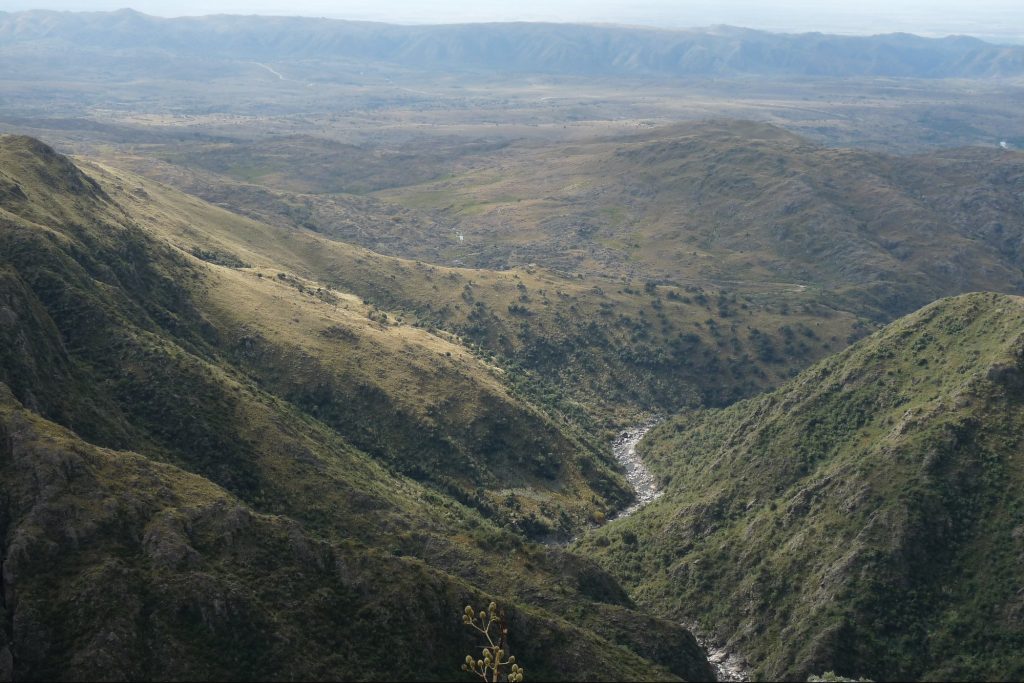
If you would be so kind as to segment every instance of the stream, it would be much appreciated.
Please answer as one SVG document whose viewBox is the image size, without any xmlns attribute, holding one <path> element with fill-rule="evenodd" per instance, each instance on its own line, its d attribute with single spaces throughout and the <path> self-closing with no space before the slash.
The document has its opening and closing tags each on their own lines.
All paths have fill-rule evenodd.
<svg viewBox="0 0 1024 683">
<path fill-rule="evenodd" d="M 636 501 L 616 515 L 613 520 L 626 518 L 659 497 L 663 493 L 659 488 L 656 480 L 636 452 L 637 445 L 650 430 L 660 422 L 655 419 L 643 424 L 624 430 L 613 444 L 613 452 L 615 457 L 625 470 L 627 480 L 636 492 Z M 715 646 L 710 640 L 700 637 L 692 625 L 684 624 L 697 637 L 698 643 L 704 650 L 719 682 L 740 683 L 750 681 L 750 672 L 745 662 L 736 654 Z"/>
</svg>

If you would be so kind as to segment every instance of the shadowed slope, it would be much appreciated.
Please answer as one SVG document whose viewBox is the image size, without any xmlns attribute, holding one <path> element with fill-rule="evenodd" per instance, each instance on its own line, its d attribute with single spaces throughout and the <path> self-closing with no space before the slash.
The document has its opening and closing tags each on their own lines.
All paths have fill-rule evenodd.
<svg viewBox="0 0 1024 683">
<path fill-rule="evenodd" d="M 239 256 L 167 242 L 174 225 L 194 232 L 205 228 L 140 195 L 137 204 L 119 205 L 61 156 L 37 156 L 34 141 L 6 137 L 6 172 L 20 177 L 26 199 L 9 204 L 8 228 L 0 236 L 10 256 L 12 296 L 26 315 L 61 332 L 57 348 L 37 347 L 51 358 L 66 358 L 64 381 L 92 387 L 88 393 L 67 393 L 59 382 L 32 384 L 40 373 L 30 358 L 13 359 L 9 382 L 23 400 L 37 403 L 45 416 L 65 415 L 68 424 L 106 445 L 121 447 L 144 440 L 174 458 L 200 458 L 199 470 L 244 497 L 260 487 L 235 470 L 233 483 L 217 478 L 218 465 L 201 453 L 211 449 L 238 454 L 249 449 L 232 416 L 242 409 L 236 392 L 224 389 L 216 377 L 243 384 L 254 381 L 332 427 L 346 439 L 401 472 L 432 483 L 491 514 L 540 534 L 556 529 L 565 534 L 587 522 L 595 510 L 620 505 L 629 497 L 625 484 L 609 465 L 611 458 L 525 402 L 510 395 L 497 369 L 483 363 L 456 343 L 402 323 L 352 297 L 276 271 L 239 271 Z M 524 491 L 530 501 L 521 516 L 496 504 L 511 489 Z M 68 191 L 69 183 L 89 188 L 89 192 Z M 206 220 L 236 217 L 214 211 Z M 93 406 L 106 404 L 98 421 Z"/>
</svg>

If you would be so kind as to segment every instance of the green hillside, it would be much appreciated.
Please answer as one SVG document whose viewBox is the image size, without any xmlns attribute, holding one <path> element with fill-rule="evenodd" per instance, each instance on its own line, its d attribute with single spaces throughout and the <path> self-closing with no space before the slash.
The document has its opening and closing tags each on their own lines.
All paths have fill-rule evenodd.
<svg viewBox="0 0 1024 683">
<path fill-rule="evenodd" d="M 813 367 L 775 392 L 720 410 L 695 412 L 663 423 L 646 441 L 645 457 L 665 485 L 666 495 L 634 516 L 585 537 L 576 549 L 597 559 L 624 583 L 638 602 L 658 614 L 695 622 L 754 664 L 757 677 L 795 679 L 826 671 L 885 680 L 1015 680 L 1024 676 L 1020 561 L 1024 554 L 1024 457 L 1020 436 L 1024 427 L 1024 299 L 993 294 L 971 294 L 936 302 Z"/>
<path fill-rule="evenodd" d="M 408 245 L 420 243 L 426 230 L 412 212 L 393 214 L 394 209 L 368 200 L 354 207 L 352 197 L 321 198 L 353 228 L 342 231 L 287 221 L 280 212 L 301 198 L 248 185 L 232 185 L 221 178 L 164 169 L 160 178 L 219 200 L 222 192 L 247 206 L 260 221 L 249 220 L 113 166 L 130 165 L 120 156 L 110 163 L 83 162 L 91 175 L 147 226 L 190 253 L 223 254 L 269 277 L 284 272 L 294 286 L 331 287 L 351 293 L 408 323 L 446 338 L 453 333 L 485 360 L 504 369 L 506 379 L 535 401 L 578 421 L 588 414 L 622 424 L 644 411 L 668 412 L 703 404 L 721 405 L 777 385 L 808 364 L 842 347 L 871 328 L 864 319 L 821 303 L 815 292 L 788 284 L 762 284 L 755 288 L 712 282 L 654 280 L 527 264 L 503 269 L 448 267 L 429 262 Z M 409 253 L 409 257 L 387 256 L 343 242 L 342 238 L 397 254 Z"/>
<path fill-rule="evenodd" d="M 4 566 L 3 657 L 17 679 L 37 680 L 94 675 L 117 678 L 384 678 L 451 679 L 474 642 L 461 624 L 461 607 L 495 598 L 509 608 L 519 659 L 543 679 L 704 678 L 708 666 L 691 635 L 674 623 L 639 614 L 614 580 L 588 560 L 525 540 L 526 535 L 566 534 L 625 502 L 629 495 L 606 450 L 509 391 L 500 372 L 457 343 L 404 323 L 346 293 L 315 286 L 297 275 L 242 264 L 253 255 L 198 248 L 175 237 L 174 228 L 208 235 L 231 226 L 230 215 L 196 201 L 183 216 L 148 198 L 145 187 L 103 186 L 37 140 L 0 137 L 0 386 L 0 494 Z M 222 221 L 189 223 L 203 212 Z M 119 201 L 130 192 L 138 205 Z"/>
</svg>

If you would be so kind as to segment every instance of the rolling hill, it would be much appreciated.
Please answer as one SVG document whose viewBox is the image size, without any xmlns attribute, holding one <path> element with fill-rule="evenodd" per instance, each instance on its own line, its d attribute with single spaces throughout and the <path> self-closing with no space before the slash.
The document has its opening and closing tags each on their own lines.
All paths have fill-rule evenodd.
<svg viewBox="0 0 1024 683">
<path fill-rule="evenodd" d="M 974 290 L 1024 292 L 1023 207 L 1018 199 L 1024 188 L 1024 154 L 1000 149 L 969 148 L 906 156 L 822 147 L 774 126 L 732 121 L 686 124 L 592 142 L 543 146 L 497 155 L 493 164 L 444 179 L 379 192 L 376 196 L 412 209 L 434 212 L 438 221 L 459 229 L 478 266 L 530 261 L 570 269 L 681 283 L 716 283 L 745 292 L 784 287 L 809 289 L 818 302 L 886 322 L 941 297 Z"/>
<path fill-rule="evenodd" d="M 119 201 L 188 253 L 224 254 L 251 267 L 234 270 L 272 277 L 297 289 L 326 286 L 358 295 L 364 304 L 390 314 L 390 319 L 444 336 L 454 334 L 490 364 L 499 366 L 506 382 L 576 422 L 589 415 L 619 423 L 645 411 L 661 412 L 704 403 L 721 404 L 780 383 L 798 369 L 864 333 L 870 326 L 855 316 L 820 305 L 806 292 L 786 286 L 744 291 L 724 286 L 672 283 L 659 284 L 531 266 L 497 270 L 432 265 L 415 252 L 404 258 L 385 256 L 339 240 L 362 235 L 367 245 L 392 235 L 389 252 L 400 253 L 420 235 L 414 213 L 399 214 L 373 202 L 356 207 L 347 217 L 352 233 L 284 220 L 278 213 L 280 196 L 247 184 L 261 200 L 252 204 L 249 212 L 263 221 L 248 220 L 112 166 L 82 161 Z M 207 189 L 214 193 L 224 187 L 218 177 L 209 177 Z M 352 207 L 348 198 L 338 197 L 338 205 Z"/>
</svg>

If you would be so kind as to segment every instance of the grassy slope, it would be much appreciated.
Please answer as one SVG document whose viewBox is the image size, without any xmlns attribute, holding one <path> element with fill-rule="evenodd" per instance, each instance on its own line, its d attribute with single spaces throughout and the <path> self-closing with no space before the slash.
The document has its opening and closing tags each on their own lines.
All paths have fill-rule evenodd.
<svg viewBox="0 0 1024 683">
<path fill-rule="evenodd" d="M 380 345 L 379 357 L 395 350 L 380 339 L 395 334 L 404 353 L 433 358 L 446 342 L 412 329 L 408 335 L 367 319 L 356 327 L 362 306 L 341 295 L 310 299 L 282 280 L 244 275 L 187 255 L 144 227 L 151 217 L 133 217 L 96 183 L 37 141 L 3 137 L 0 189 L 3 193 L 0 313 L 4 317 L 0 380 L 14 391 L 4 410 L 45 436 L 58 428 L 26 414 L 17 403 L 78 433 L 61 433 L 58 451 L 101 453 L 85 442 L 139 453 L 125 458 L 131 469 L 148 468 L 155 490 L 136 490 L 117 465 L 101 465 L 105 476 L 76 483 L 102 503 L 78 509 L 78 502 L 61 500 L 63 484 L 82 468 L 70 464 L 52 487 L 35 490 L 37 458 L 5 452 L 6 557 L 25 533 L 32 537 L 31 572 L 11 572 L 5 585 L 5 638 L 15 637 L 14 668 L 19 677 L 67 676 L 109 656 L 126 676 L 154 675 L 135 667 L 152 655 L 154 671 L 183 657 L 192 676 L 266 675 L 265 642 L 295 644 L 298 627 L 319 633 L 308 660 L 288 660 L 303 677 L 451 677 L 447 653 L 464 648 L 459 624 L 449 629 L 441 614 L 449 603 L 457 606 L 480 585 L 523 614 L 522 638 L 532 640 L 535 667 L 553 677 L 670 676 L 665 667 L 692 678 L 705 670 L 692 640 L 680 627 L 635 613 L 614 581 L 595 566 L 561 551 L 531 545 L 449 498 L 398 474 L 352 446 L 328 424 L 281 397 L 287 385 L 234 354 L 232 312 L 218 293 L 264 292 L 270 309 L 282 306 L 292 315 L 316 317 L 317 325 L 352 326 Z M 334 609 L 335 577 L 284 556 L 271 561 L 259 547 L 240 553 L 217 541 L 196 549 L 204 569 L 196 575 L 152 566 L 137 532 L 162 514 L 187 518 L 175 492 L 182 478 L 205 486 L 205 503 L 218 498 L 270 520 L 246 541 L 252 547 L 286 534 L 350 550 L 337 552 L 359 567 L 356 603 Z M 152 643 L 121 645 L 107 638 L 96 615 L 136 619 L 118 604 L 162 610 L 159 594 L 169 576 L 182 587 L 191 617 L 153 635 L 154 640 L 185 643 L 156 652 Z M 450 344 L 453 355 L 442 362 L 471 400 L 488 390 L 509 404 L 506 410 L 542 425 L 527 437 L 589 451 L 572 436 L 544 430 L 547 418 L 505 394 L 485 366 Z M 431 612 L 388 623 L 399 639 L 439 654 L 412 670 L 414 658 L 397 663 L 384 659 L 374 600 L 397 611 L 407 599 Z M 274 337 L 285 320 L 271 312 L 246 323 L 263 336 L 270 354 L 290 364 L 299 352 Z M 123 559 L 131 578 L 122 599 L 109 593 L 110 577 L 101 566 L 106 556 Z M 52 608 L 74 599 L 89 616 L 57 633 Z M 325 592 L 326 610 L 308 612 L 293 599 L 304 591 Z M 559 494 L 578 503 L 587 480 L 563 476 Z M 561 644 L 575 642 L 595 655 L 559 663 Z M 221 661 L 214 656 L 219 645 L 237 649 L 246 661 Z M 75 539 L 88 536 L 97 555 L 80 559 Z M 32 511 L 37 508 L 54 519 L 50 526 L 32 528 Z M 225 604 L 217 582 L 227 582 L 240 597 Z M 337 633 L 350 633 L 350 649 L 338 655 Z M 289 344 L 311 344 L 316 335 L 292 334 Z M 280 591 L 273 580 L 279 576 L 302 589 Z M 404 370 L 381 364 L 370 370 L 384 376 Z M 359 420 L 374 421 L 376 406 L 368 405 Z M 237 641 L 251 628 L 261 635 L 253 641 Z M 662 642 L 680 643 L 683 648 L 666 653 Z M 494 406 L 480 420 L 502 415 Z M 450 596 L 437 604 L 429 591 Z M 419 557 L 398 562 L 383 555 Z M 540 485 L 557 490 L 546 477 Z"/>
<path fill-rule="evenodd" d="M 687 282 L 729 282 L 736 289 L 784 284 L 807 285 L 830 305 L 889 320 L 942 296 L 983 289 L 1020 293 L 1022 285 L 1020 241 L 1024 212 L 1016 198 L 1024 184 L 1024 156 L 998 149 L 973 149 L 906 157 L 820 147 L 775 127 L 754 123 L 722 122 L 691 124 L 602 141 L 505 152 L 495 157 L 490 168 L 477 169 L 449 178 L 383 191 L 378 196 L 406 207 L 431 211 L 464 232 L 468 250 L 499 262 L 526 259 L 576 270 L 595 270 Z"/>
<path fill-rule="evenodd" d="M 762 678 L 800 678 L 821 670 L 886 679 L 1018 679 L 1024 672 L 1019 584 L 1024 519 L 1024 462 L 1019 435 L 1024 425 L 1024 300 L 995 294 L 973 294 L 940 301 L 898 321 L 846 351 L 815 366 L 775 392 L 717 411 L 699 412 L 666 422 L 646 442 L 646 458 L 666 485 L 666 495 L 639 513 L 588 536 L 579 546 L 623 580 L 640 603 L 663 615 L 683 615 L 702 624 L 748 657 Z"/>
<path fill-rule="evenodd" d="M 156 211 L 147 221 L 177 244 L 225 253 L 272 275 L 281 272 L 311 281 L 313 289 L 327 284 L 349 292 L 434 332 L 452 332 L 513 373 L 507 378 L 535 399 L 580 418 L 585 407 L 624 421 L 640 410 L 669 411 L 702 403 L 722 404 L 781 383 L 796 369 L 846 344 L 861 326 L 855 317 L 815 303 L 814 295 L 791 286 L 762 288 L 756 292 L 720 286 L 660 285 L 650 288 L 641 280 L 622 280 L 528 267 L 500 271 L 444 267 L 376 254 L 303 229 L 286 229 L 244 219 L 132 175 L 105 167 L 91 166 L 97 178 L 120 178 L 104 184 L 114 194 L 117 183 L 126 191 L 118 197 L 138 215 Z M 388 217 L 372 212 L 362 219 L 371 242 Z M 146 188 L 146 198 L 132 194 L 139 185 Z"/>
</svg>

